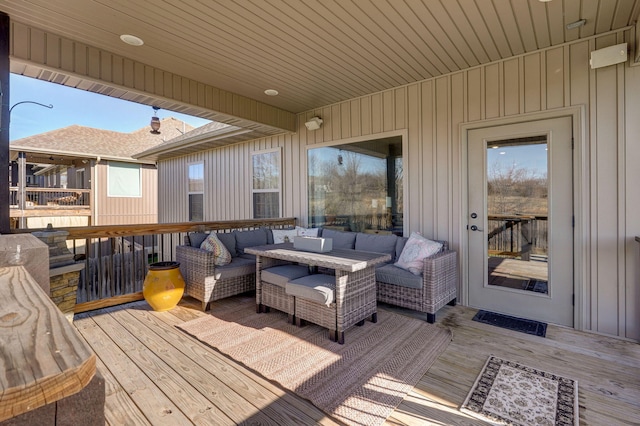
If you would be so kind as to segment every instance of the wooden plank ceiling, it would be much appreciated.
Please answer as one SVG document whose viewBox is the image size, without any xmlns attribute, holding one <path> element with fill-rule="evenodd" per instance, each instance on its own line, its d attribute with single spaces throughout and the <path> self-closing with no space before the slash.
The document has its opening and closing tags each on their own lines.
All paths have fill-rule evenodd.
<svg viewBox="0 0 640 426">
<path fill-rule="evenodd" d="M 626 27 L 635 23 L 640 12 L 640 0 L 438 0 L 181 0 L 0 0 L 0 10 L 9 14 L 12 20 L 125 57 L 295 113 L 309 110 L 344 100 L 548 47 Z M 123 34 L 132 34 L 144 40 L 144 46 L 134 47 L 124 44 L 119 37 Z M 579 29 L 567 29 L 565 25 L 586 18 L 586 24 Z M 264 94 L 265 89 L 276 89 L 280 95 L 271 97 Z"/>
</svg>

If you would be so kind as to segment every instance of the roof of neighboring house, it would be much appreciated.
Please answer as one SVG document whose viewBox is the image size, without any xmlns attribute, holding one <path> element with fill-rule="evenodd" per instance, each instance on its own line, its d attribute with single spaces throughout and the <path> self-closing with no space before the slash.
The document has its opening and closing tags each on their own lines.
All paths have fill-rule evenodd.
<svg viewBox="0 0 640 426">
<path fill-rule="evenodd" d="M 156 160 L 174 156 L 182 155 L 197 151 L 213 148 L 233 143 L 236 136 L 250 132 L 250 130 L 217 122 L 211 122 L 167 141 L 149 148 L 141 150 L 134 154 L 134 158 L 138 158 L 146 160 Z"/>
<path fill-rule="evenodd" d="M 56 155 L 66 156 L 124 160 L 133 161 L 133 154 L 149 149 L 192 131 L 194 127 L 173 117 L 169 117 L 161 120 L 160 134 L 151 134 L 148 126 L 130 133 L 125 133 L 76 125 L 66 127 L 16 140 L 10 143 L 10 151 L 14 152 L 21 151 L 51 155 Z"/>
</svg>

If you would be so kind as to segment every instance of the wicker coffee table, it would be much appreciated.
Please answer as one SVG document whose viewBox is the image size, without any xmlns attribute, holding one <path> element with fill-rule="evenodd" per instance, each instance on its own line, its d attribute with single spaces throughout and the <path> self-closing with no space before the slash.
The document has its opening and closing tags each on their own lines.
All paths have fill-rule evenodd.
<svg viewBox="0 0 640 426">
<path fill-rule="evenodd" d="M 337 249 L 324 253 L 318 253 L 294 249 L 292 243 L 276 244 L 246 248 L 244 252 L 256 255 L 256 301 L 259 307 L 262 302 L 262 293 L 261 270 L 265 269 L 285 261 L 330 269 L 335 271 L 335 302 L 328 307 L 301 300 L 296 300 L 296 306 L 302 308 L 300 318 L 328 328 L 332 339 L 344 344 L 344 331 L 354 325 L 363 323 L 365 319 L 371 318 L 374 323 L 377 319 L 375 266 L 390 260 L 391 256 L 386 254 L 346 249 Z"/>
</svg>

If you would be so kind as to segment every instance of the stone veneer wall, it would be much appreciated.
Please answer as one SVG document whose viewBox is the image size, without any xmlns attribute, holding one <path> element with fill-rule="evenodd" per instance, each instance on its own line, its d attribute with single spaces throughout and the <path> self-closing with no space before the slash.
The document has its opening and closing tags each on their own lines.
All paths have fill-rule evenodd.
<svg viewBox="0 0 640 426">
<path fill-rule="evenodd" d="M 73 271 L 50 277 L 50 296 L 52 300 L 65 315 L 73 313 L 76 302 L 76 294 L 79 281 L 80 271 Z"/>
</svg>

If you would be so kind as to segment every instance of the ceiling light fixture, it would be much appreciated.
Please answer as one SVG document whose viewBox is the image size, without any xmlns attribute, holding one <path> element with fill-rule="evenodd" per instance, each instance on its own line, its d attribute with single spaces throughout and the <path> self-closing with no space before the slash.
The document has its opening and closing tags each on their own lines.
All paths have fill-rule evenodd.
<svg viewBox="0 0 640 426">
<path fill-rule="evenodd" d="M 568 24 L 566 25 L 566 29 L 569 30 L 575 29 L 584 26 L 586 23 L 586 19 L 582 19 Z"/>
<path fill-rule="evenodd" d="M 120 38 L 123 42 L 132 46 L 142 46 L 145 42 L 140 38 L 136 36 L 128 34 L 124 34 L 120 36 Z"/>
<path fill-rule="evenodd" d="M 264 91 L 265 94 L 269 96 L 276 96 L 280 93 L 277 90 L 273 89 L 268 89 Z"/>
<path fill-rule="evenodd" d="M 305 125 L 308 130 L 315 130 L 319 129 L 322 125 L 323 121 L 320 117 L 316 116 L 312 117 L 309 121 L 305 122 Z"/>
<path fill-rule="evenodd" d="M 152 130 L 151 129 L 150 133 L 155 134 L 160 134 L 159 130 L 161 125 L 160 120 L 157 116 L 157 112 L 160 108 L 156 106 L 153 106 L 154 114 L 154 115 L 151 119 L 150 125 Z"/>
</svg>

